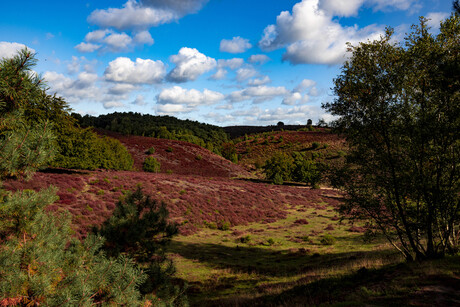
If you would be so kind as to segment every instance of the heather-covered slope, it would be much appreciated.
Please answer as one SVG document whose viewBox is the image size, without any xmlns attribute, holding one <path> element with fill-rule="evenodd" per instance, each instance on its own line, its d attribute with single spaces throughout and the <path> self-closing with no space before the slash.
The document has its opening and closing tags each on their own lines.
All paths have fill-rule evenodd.
<svg viewBox="0 0 460 307">
<path fill-rule="evenodd" d="M 115 138 L 121 141 L 127 148 L 134 160 L 134 169 L 142 171 L 142 165 L 146 157 L 150 155 L 147 151 L 153 147 L 155 152 L 151 156 L 155 157 L 161 164 L 161 173 L 168 173 L 186 175 L 196 175 L 210 177 L 251 177 L 250 173 L 243 168 L 197 145 L 181 141 L 154 138 L 138 136 L 127 136 L 117 133 L 98 129 L 98 133 L 107 135 Z"/>
<path fill-rule="evenodd" d="M 262 222 L 269 223 L 286 217 L 288 206 L 305 208 L 321 206 L 321 203 L 332 205 L 338 205 L 338 200 L 333 196 L 337 193 L 326 190 L 312 190 L 307 188 L 280 186 L 223 178 L 217 178 L 169 174 L 157 174 L 141 172 L 119 171 L 88 171 L 86 172 L 37 172 L 29 182 L 21 182 L 9 180 L 4 183 L 5 188 L 10 190 L 27 189 L 37 190 L 52 185 L 59 188 L 58 195 L 60 199 L 56 204 L 49 206 L 50 210 L 68 209 L 72 214 L 76 230 L 83 235 L 93 225 L 98 225 L 108 218 L 115 207 L 116 202 L 127 192 L 135 189 L 137 185 L 141 185 L 146 193 L 159 200 L 165 201 L 172 219 L 180 223 L 182 234 L 194 233 L 198 227 L 213 225 L 218 227 L 226 223 L 230 226 L 245 224 L 249 222 Z"/>
</svg>

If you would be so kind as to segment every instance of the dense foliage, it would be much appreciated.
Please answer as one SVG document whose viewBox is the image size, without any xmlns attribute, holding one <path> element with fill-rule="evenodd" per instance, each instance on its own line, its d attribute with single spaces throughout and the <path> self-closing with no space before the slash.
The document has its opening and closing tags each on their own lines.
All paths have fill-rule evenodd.
<svg viewBox="0 0 460 307">
<path fill-rule="evenodd" d="M 343 179 L 341 185 L 348 195 L 344 209 L 358 217 L 371 218 L 393 244 L 409 259 L 431 258 L 458 251 L 460 234 L 460 30 L 460 15 L 453 14 L 441 23 L 440 33 L 436 35 L 431 34 L 424 18 L 406 38 L 405 45 L 393 43 L 391 29 L 378 41 L 364 43 L 350 47 L 352 55 L 342 68 L 342 72 L 335 81 L 335 101 L 324 106 L 328 111 L 340 117 L 334 124 L 347 138 L 351 148 L 346 167 L 342 172 Z"/>
<path fill-rule="evenodd" d="M 118 256 L 121 254 L 127 254 L 134 258 L 137 262 L 145 265 L 148 278 L 140 286 L 140 291 L 145 294 L 154 292 L 164 300 L 172 301 L 176 306 L 187 304 L 183 294 L 183 288 L 173 285 L 172 276 L 175 272 L 175 268 L 170 260 L 166 258 L 164 249 L 170 241 L 172 237 L 178 233 L 178 229 L 175 223 L 168 222 L 168 217 L 169 213 L 164 202 L 160 204 L 155 200 L 145 195 L 139 186 L 136 191 L 127 195 L 125 199 L 118 202 L 111 218 L 107 220 L 97 232 L 106 238 L 105 249 L 111 256 Z"/>
<path fill-rule="evenodd" d="M 77 114 L 73 114 L 83 126 L 90 126 L 104 129 L 128 135 L 148 136 L 152 137 L 185 141 L 204 147 L 216 153 L 220 153 L 222 143 L 228 140 L 226 133 L 220 127 L 189 120 L 182 120 L 169 116 L 156 116 L 131 112 L 127 113 L 120 113 L 116 112 L 111 114 L 103 115 L 96 117 L 86 115 L 82 117 Z"/>
<path fill-rule="evenodd" d="M 147 172 L 152 172 L 156 173 L 160 172 L 161 168 L 161 163 L 155 158 L 151 156 L 149 156 L 145 158 L 143 165 L 143 170 Z"/>
<path fill-rule="evenodd" d="M 137 289 L 147 278 L 131 260 L 123 256 L 113 259 L 107 259 L 99 249 L 104 242 L 103 238 L 91 235 L 83 243 L 71 237 L 73 232 L 70 226 L 71 217 L 64 213 L 56 216 L 44 210 L 46 206 L 56 201 L 55 190 L 49 189 L 38 192 L 26 191 L 3 195 L 0 208 L 0 305 L 11 305 L 34 306 L 43 304 L 49 306 L 66 305 L 115 304 L 140 304 L 141 295 Z"/>
<path fill-rule="evenodd" d="M 85 129 L 73 126 L 66 126 L 68 127 L 58 129 L 57 140 L 58 144 L 58 152 L 52 164 L 53 166 L 77 169 L 95 169 L 99 168 L 121 170 L 130 170 L 133 166 L 133 160 L 127 149 L 117 140 L 112 138 L 99 136 L 88 128 Z"/>
<path fill-rule="evenodd" d="M 321 164 L 310 159 L 306 158 L 304 154 L 295 151 L 292 156 L 286 154 L 282 152 L 277 152 L 269 159 L 268 159 L 263 167 L 266 178 L 273 181 L 276 184 L 282 184 L 286 181 L 293 181 L 306 183 L 310 185 L 314 188 L 318 187 L 318 185 L 321 179 Z"/>
<path fill-rule="evenodd" d="M 128 152 L 121 143 L 113 139 L 99 137 L 93 132 L 87 129 L 82 129 L 76 126 L 76 121 L 69 114 L 70 109 L 66 102 L 61 98 L 48 94 L 42 80 L 32 69 L 36 62 L 35 55 L 25 48 L 12 58 L 5 58 L 0 60 L 0 113 L 1 117 L 0 126 L 0 142 L 8 140 L 5 150 L 5 155 L 0 158 L 0 163 L 7 163 L 12 160 L 9 169 L 3 168 L 9 175 L 16 175 L 22 172 L 28 173 L 29 169 L 24 169 L 24 164 L 33 169 L 45 165 L 44 160 L 50 161 L 56 153 L 56 158 L 53 163 L 54 166 L 70 168 L 85 169 L 105 168 L 126 170 L 132 168 L 133 162 Z M 34 164 L 27 163 L 26 159 L 34 159 Z M 54 139 L 49 137 L 50 133 L 54 135 Z M 45 150 L 39 150 L 40 145 Z M 15 133 L 11 133 L 14 129 Z"/>
</svg>

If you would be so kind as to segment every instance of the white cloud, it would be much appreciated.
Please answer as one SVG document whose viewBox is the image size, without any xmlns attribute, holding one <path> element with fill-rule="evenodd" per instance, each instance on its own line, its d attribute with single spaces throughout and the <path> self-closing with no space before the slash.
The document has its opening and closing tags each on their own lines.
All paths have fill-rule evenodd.
<svg viewBox="0 0 460 307">
<path fill-rule="evenodd" d="M 157 104 L 164 105 L 183 105 L 190 109 L 203 105 L 211 105 L 223 100 L 225 96 L 218 92 L 213 91 L 206 89 L 202 92 L 195 89 L 188 90 L 178 86 L 174 86 L 174 87 L 162 90 L 157 96 Z"/>
<path fill-rule="evenodd" d="M 255 55 L 251 55 L 248 60 L 251 63 L 257 64 L 261 64 L 261 65 L 271 60 L 270 59 L 267 55 L 262 54 L 259 54 Z"/>
<path fill-rule="evenodd" d="M 148 104 L 145 101 L 145 97 L 142 95 L 137 95 L 135 100 L 132 102 L 131 103 L 131 104 L 139 106 L 144 106 Z"/>
<path fill-rule="evenodd" d="M 48 71 L 43 76 L 45 80 L 50 87 L 52 91 L 63 97 L 68 101 L 74 103 L 87 99 L 96 101 L 101 99 L 102 89 L 96 85 L 96 81 L 98 81 L 98 76 L 95 74 L 83 72 L 78 75 L 76 79 L 72 79 L 56 72 Z"/>
<path fill-rule="evenodd" d="M 211 76 L 210 79 L 215 80 L 220 80 L 225 79 L 226 75 L 227 75 L 228 71 L 222 68 L 219 68 L 216 72 L 216 73 Z"/>
<path fill-rule="evenodd" d="M 257 78 L 249 81 L 248 84 L 248 85 L 252 86 L 256 86 L 263 85 L 267 84 L 271 82 L 271 79 L 267 76 L 262 77 L 264 78 Z"/>
<path fill-rule="evenodd" d="M 319 8 L 333 15 L 338 16 L 351 16 L 356 15 L 360 7 L 364 4 L 365 0 L 322 0 L 319 4 Z"/>
<path fill-rule="evenodd" d="M 104 42 L 107 46 L 109 50 L 115 52 L 127 50 L 132 43 L 133 41 L 131 37 L 125 33 L 111 33 L 106 37 L 104 38 Z"/>
<path fill-rule="evenodd" d="M 114 95 L 124 95 L 129 93 L 135 90 L 139 89 L 139 87 L 132 84 L 122 83 L 118 83 L 108 89 L 108 93 Z"/>
<path fill-rule="evenodd" d="M 292 13 L 284 11 L 279 14 L 276 21 L 276 25 L 270 25 L 265 28 L 263 36 L 259 43 L 260 47 L 265 50 L 271 50 L 286 47 L 286 51 L 283 56 L 283 60 L 286 60 L 294 64 L 309 63 L 324 64 L 337 64 L 341 63 L 345 60 L 346 48 L 346 43 L 350 42 L 355 44 L 361 41 L 377 39 L 383 34 L 383 29 L 372 25 L 361 29 L 356 26 L 346 27 L 342 27 L 337 20 L 333 19 L 334 15 L 319 6 L 319 0 L 304 0 L 293 6 Z"/>
<path fill-rule="evenodd" d="M 299 84 L 293 91 L 301 93 L 310 88 L 314 87 L 316 84 L 317 83 L 313 80 L 307 79 L 303 79 Z"/>
<path fill-rule="evenodd" d="M 3 58 L 8 58 L 12 57 L 18 53 L 18 51 L 22 50 L 22 49 L 26 48 L 33 53 L 35 53 L 35 49 L 30 48 L 23 44 L 14 42 L 0 42 L 0 59 Z"/>
<path fill-rule="evenodd" d="M 146 28 L 166 23 L 178 19 L 177 15 L 174 11 L 163 9 L 142 6 L 141 4 L 134 0 L 130 0 L 123 5 L 123 8 L 111 8 L 104 10 L 96 10 L 92 12 L 88 18 L 88 22 L 106 28 L 116 28 L 122 30 L 132 28 Z"/>
<path fill-rule="evenodd" d="M 95 44 L 82 42 L 74 47 L 80 52 L 85 53 L 90 53 L 95 51 L 101 48 L 102 46 L 99 44 Z"/>
<path fill-rule="evenodd" d="M 160 83 L 163 79 L 166 73 L 166 69 L 164 63 L 160 61 L 155 61 L 148 59 L 143 59 L 137 58 L 135 62 L 131 61 L 129 58 L 123 57 L 119 57 L 111 62 L 110 62 L 104 73 L 105 80 L 133 84 L 151 84 Z"/>
<path fill-rule="evenodd" d="M 177 55 L 172 55 L 169 60 L 177 66 L 174 69 L 170 71 L 167 77 L 168 80 L 173 82 L 180 83 L 196 80 L 199 76 L 215 68 L 217 64 L 216 60 L 201 53 L 195 48 L 182 47 Z"/>
<path fill-rule="evenodd" d="M 55 37 L 55 35 L 49 32 L 47 33 L 46 34 L 46 39 L 49 40 Z"/>
<path fill-rule="evenodd" d="M 187 107 L 186 105 L 170 104 L 166 104 L 162 105 L 163 104 L 157 104 L 156 107 L 156 114 L 161 115 L 165 115 L 177 113 L 188 113 L 192 111 L 192 109 Z"/>
<path fill-rule="evenodd" d="M 245 39 L 238 36 L 239 37 L 234 37 L 230 40 L 225 39 L 221 40 L 220 45 L 220 51 L 222 52 L 235 53 L 243 53 L 252 47 L 252 45 L 250 44 L 248 39 Z"/>
<path fill-rule="evenodd" d="M 291 92 L 293 93 L 286 94 L 282 102 L 282 104 L 287 105 L 292 105 L 296 104 L 296 102 L 302 99 L 302 95 L 298 92 Z"/>
<path fill-rule="evenodd" d="M 104 30 L 97 30 L 87 33 L 85 37 L 85 40 L 90 43 L 98 42 L 102 42 L 105 37 L 108 34 L 112 32 L 106 29 Z"/>
<path fill-rule="evenodd" d="M 142 1 L 130 0 L 124 4 L 122 8 L 110 8 L 103 10 L 96 10 L 92 12 L 88 18 L 88 22 L 106 28 L 116 28 L 120 30 L 135 28 L 139 28 L 144 29 L 175 21 L 187 14 L 194 13 L 200 9 L 209 0 L 146 0 Z"/>
<path fill-rule="evenodd" d="M 151 35 L 148 31 L 141 31 L 134 36 L 133 41 L 138 44 L 143 44 L 150 45 L 154 44 L 154 40 Z"/>
<path fill-rule="evenodd" d="M 231 59 L 219 59 L 217 63 L 218 63 L 218 67 L 221 68 L 227 67 L 233 70 L 234 70 L 240 67 L 244 64 L 244 59 L 240 58 L 233 58 Z"/>
<path fill-rule="evenodd" d="M 449 13 L 443 12 L 431 12 L 426 15 L 426 17 L 428 20 L 427 25 L 433 29 L 431 30 L 439 30 L 440 26 L 440 22 L 449 16 Z"/>
<path fill-rule="evenodd" d="M 231 93 L 226 97 L 228 101 L 233 102 L 231 103 L 251 100 L 255 103 L 260 103 L 274 98 L 279 96 L 283 96 L 290 93 L 286 88 L 281 86 L 279 87 L 257 86 L 255 87 L 249 87 L 245 89 L 237 91 Z"/>
<path fill-rule="evenodd" d="M 118 108 L 125 107 L 125 106 L 122 102 L 116 101 L 108 101 L 103 103 L 103 107 L 106 109 Z"/>
<path fill-rule="evenodd" d="M 257 75 L 257 71 L 254 68 L 250 67 L 244 67 L 246 68 L 241 68 L 236 71 L 236 79 L 238 82 L 242 82 Z"/>
</svg>

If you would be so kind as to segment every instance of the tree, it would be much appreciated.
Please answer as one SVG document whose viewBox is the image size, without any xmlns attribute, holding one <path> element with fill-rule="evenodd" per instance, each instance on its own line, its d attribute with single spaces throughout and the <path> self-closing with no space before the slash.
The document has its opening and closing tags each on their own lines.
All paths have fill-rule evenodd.
<svg viewBox="0 0 460 307">
<path fill-rule="evenodd" d="M 343 175 L 341 186 L 348 194 L 343 209 L 359 218 L 372 219 L 375 224 L 408 260 L 432 258 L 456 252 L 459 246 L 460 198 L 460 15 L 453 14 L 441 23 L 440 33 L 435 36 L 429 33 L 425 18 L 421 18 L 419 26 L 414 26 L 403 44 L 392 42 L 392 30 L 388 29 L 385 36 L 379 40 L 348 47 L 352 57 L 343 65 L 341 74 L 334 80 L 336 100 L 323 106 L 326 110 L 340 117 L 334 124 L 338 131 L 345 135 L 350 147 L 346 166 L 341 171 Z"/>
<path fill-rule="evenodd" d="M 460 0 L 454 0 L 453 3 L 453 8 L 454 12 L 457 12 L 455 13 L 460 14 Z"/>
<path fill-rule="evenodd" d="M 165 248 L 171 240 L 178 232 L 177 224 L 168 220 L 169 213 L 164 202 L 159 203 L 144 193 L 139 186 L 136 191 L 127 195 L 125 199 L 119 201 L 112 216 L 96 232 L 107 239 L 104 248 L 109 255 L 117 257 L 121 254 L 126 254 L 135 259 L 140 264 L 146 266 L 147 279 L 140 286 L 141 293 L 146 294 L 154 292 L 163 300 L 172 303 L 176 306 L 186 304 L 186 299 L 183 294 L 184 288 L 174 285 L 172 278 L 175 271 L 172 261 L 165 256 Z"/>
<path fill-rule="evenodd" d="M 128 257 L 121 256 L 116 259 L 107 259 L 100 249 L 103 243 L 103 238 L 92 235 L 82 242 L 72 237 L 71 218 L 69 213 L 53 213 L 46 211 L 46 207 L 57 200 L 55 189 L 51 188 L 39 192 L 31 191 L 18 191 L 14 193 L 0 189 L 0 306 L 44 306 L 117 305 L 138 305 L 142 304 L 138 286 L 143 283 L 146 277 Z M 29 70 L 33 56 L 28 50 L 24 50 L 11 59 L 0 60 L 0 180 L 12 175 L 19 177 L 32 174 L 37 168 L 49 162 L 52 157 L 53 147 L 53 137 L 49 124 L 38 122 L 33 128 L 26 118 L 28 103 L 40 101 L 44 90 Z"/>
<path fill-rule="evenodd" d="M 282 152 L 277 152 L 269 159 L 268 159 L 263 167 L 266 179 L 271 180 L 276 184 L 282 184 L 286 181 L 292 180 L 292 172 L 294 165 L 294 159 L 290 156 Z"/>
</svg>

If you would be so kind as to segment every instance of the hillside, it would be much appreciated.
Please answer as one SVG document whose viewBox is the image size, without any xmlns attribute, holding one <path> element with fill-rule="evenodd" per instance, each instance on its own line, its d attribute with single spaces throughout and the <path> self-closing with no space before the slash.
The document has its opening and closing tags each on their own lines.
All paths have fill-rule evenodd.
<svg viewBox="0 0 460 307">
<path fill-rule="evenodd" d="M 242 167 L 232 163 L 218 155 L 213 153 L 206 149 L 197 145 L 181 141 L 154 138 L 138 136 L 128 136 L 106 130 L 98 129 L 98 133 L 112 137 L 122 142 L 127 148 L 134 160 L 134 168 L 137 170 L 142 170 L 142 165 L 145 159 L 149 155 L 147 152 L 150 148 L 154 147 L 154 153 L 150 155 L 154 157 L 161 163 L 161 173 L 167 173 L 189 175 L 196 175 L 210 177 L 249 177 L 252 175 Z"/>
</svg>

